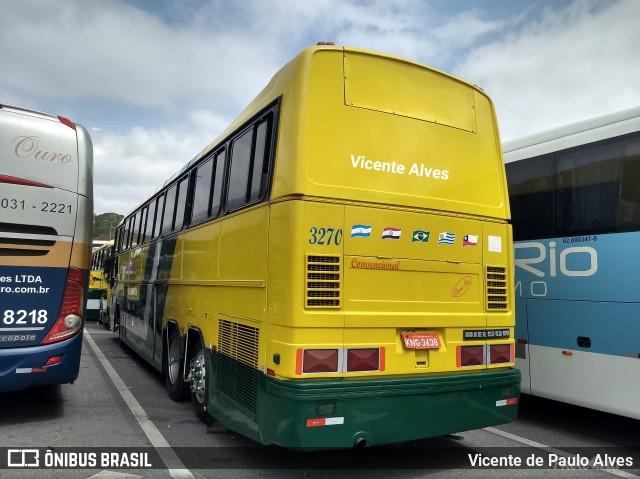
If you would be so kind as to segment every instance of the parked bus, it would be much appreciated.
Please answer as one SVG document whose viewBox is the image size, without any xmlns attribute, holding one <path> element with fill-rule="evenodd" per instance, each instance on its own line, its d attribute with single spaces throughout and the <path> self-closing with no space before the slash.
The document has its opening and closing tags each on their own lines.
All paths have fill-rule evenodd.
<svg viewBox="0 0 640 479">
<path fill-rule="evenodd" d="M 515 247 L 516 281 L 516 365 L 522 372 L 524 392 L 585 407 L 640 419 L 640 384 L 634 378 L 640 377 L 640 297 L 633 279 L 640 263 L 640 156 L 640 107 L 630 110 L 582 122 L 506 143 L 504 149 L 511 201 Z"/>
<path fill-rule="evenodd" d="M 411 61 L 366 51 L 327 45 L 308 48 L 283 67 L 237 119 L 213 142 L 124 219 L 117 229 L 118 277 L 114 313 L 121 340 L 164 373 L 169 396 L 177 400 L 190 393 L 198 417 L 215 421 L 260 443 L 303 449 L 340 448 L 413 440 L 509 422 L 516 418 L 521 375 L 514 367 L 513 261 L 507 187 L 494 110 L 490 99 L 476 86 Z"/>
<path fill-rule="evenodd" d="M 62 117 L 2 104 L 0 111 L 0 318 L 0 391 L 14 391 L 37 385 L 72 383 L 78 377 L 91 246 L 93 213 L 92 192 L 93 149 L 89 135 L 83 127 Z"/>
<path fill-rule="evenodd" d="M 105 271 L 107 260 L 112 256 L 113 244 L 113 240 L 105 242 L 97 248 L 93 248 L 91 260 L 91 268 L 87 301 L 86 319 L 100 322 L 104 324 L 108 324 L 108 318 L 109 278 Z"/>
</svg>

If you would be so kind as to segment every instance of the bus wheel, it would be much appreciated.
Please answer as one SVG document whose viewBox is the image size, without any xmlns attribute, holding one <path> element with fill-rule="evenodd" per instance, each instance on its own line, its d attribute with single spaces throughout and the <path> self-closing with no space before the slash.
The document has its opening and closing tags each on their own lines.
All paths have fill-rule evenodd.
<svg viewBox="0 0 640 479">
<path fill-rule="evenodd" d="M 192 403 L 196 414 L 199 419 L 206 423 L 210 422 L 206 410 L 207 395 L 206 384 L 206 369 L 204 349 L 200 339 L 194 344 L 194 348 L 189 367 L 189 374 L 188 378 L 190 382 L 191 396 Z"/>
<path fill-rule="evenodd" d="M 168 333 L 167 344 L 163 358 L 163 368 L 165 376 L 165 383 L 168 394 L 171 399 L 175 401 L 181 401 L 187 399 L 189 391 L 188 386 L 182 379 L 182 367 L 183 363 L 180 352 L 181 348 L 179 332 L 173 327 Z"/>
</svg>

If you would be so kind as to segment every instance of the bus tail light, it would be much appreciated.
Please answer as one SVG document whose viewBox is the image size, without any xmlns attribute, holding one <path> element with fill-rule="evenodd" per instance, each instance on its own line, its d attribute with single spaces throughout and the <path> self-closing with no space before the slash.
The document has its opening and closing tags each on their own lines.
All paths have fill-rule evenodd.
<svg viewBox="0 0 640 479">
<path fill-rule="evenodd" d="M 367 349 L 349 349 L 347 352 L 347 372 L 370 371 L 376 371 L 380 370 L 380 348 L 369 348 Z"/>
<path fill-rule="evenodd" d="M 76 126 L 74 122 L 67 118 L 62 116 L 58 116 L 59 121 L 65 125 L 73 129 L 74 130 L 76 130 Z"/>
<path fill-rule="evenodd" d="M 302 356 L 302 373 L 315 373 L 338 372 L 338 349 L 304 349 Z"/>
<path fill-rule="evenodd" d="M 38 187 L 48 188 L 52 188 L 52 186 L 17 177 L 6 175 L 0 174 L 0 183 L 13 184 L 18 185 Z"/>
<path fill-rule="evenodd" d="M 49 358 L 45 363 L 43 367 L 53 366 L 62 362 L 63 356 L 64 355 L 57 355 Z"/>
<path fill-rule="evenodd" d="M 489 346 L 489 360 L 490 364 L 509 363 L 513 362 L 512 357 L 512 349 L 513 349 L 511 344 L 494 344 Z"/>
<path fill-rule="evenodd" d="M 484 346 L 480 345 L 473 346 L 458 346 L 457 355 L 457 362 L 458 367 L 465 367 L 483 365 L 484 363 Z"/>
<path fill-rule="evenodd" d="M 40 344 L 49 344 L 66 339 L 76 334 L 83 327 L 84 299 L 84 282 L 82 270 L 71 266 L 69 269 L 60 311 L 56 322 Z"/>
</svg>

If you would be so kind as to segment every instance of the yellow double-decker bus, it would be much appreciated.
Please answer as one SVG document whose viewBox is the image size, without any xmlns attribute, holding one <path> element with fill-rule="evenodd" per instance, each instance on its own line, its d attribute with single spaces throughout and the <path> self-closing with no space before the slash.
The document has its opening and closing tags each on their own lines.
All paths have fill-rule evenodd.
<svg viewBox="0 0 640 479">
<path fill-rule="evenodd" d="M 308 48 L 290 61 L 224 132 L 121 222 L 117 235 L 118 275 L 113 312 L 121 339 L 164 374 L 169 395 L 177 400 L 190 394 L 198 417 L 218 422 L 261 443 L 302 449 L 339 448 L 407 441 L 509 422 L 516 418 L 521 378 L 514 366 L 513 262 L 508 197 L 494 110 L 490 99 L 476 86 L 411 61 L 362 50 L 324 45 Z"/>
</svg>

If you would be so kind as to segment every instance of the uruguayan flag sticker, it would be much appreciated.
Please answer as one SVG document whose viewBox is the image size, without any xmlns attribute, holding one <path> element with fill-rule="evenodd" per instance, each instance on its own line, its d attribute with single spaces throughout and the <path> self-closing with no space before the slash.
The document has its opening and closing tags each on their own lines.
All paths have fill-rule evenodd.
<svg viewBox="0 0 640 479">
<path fill-rule="evenodd" d="M 438 244 L 441 244 L 452 245 L 455 243 L 456 233 L 443 232 L 439 234 Z"/>
</svg>

